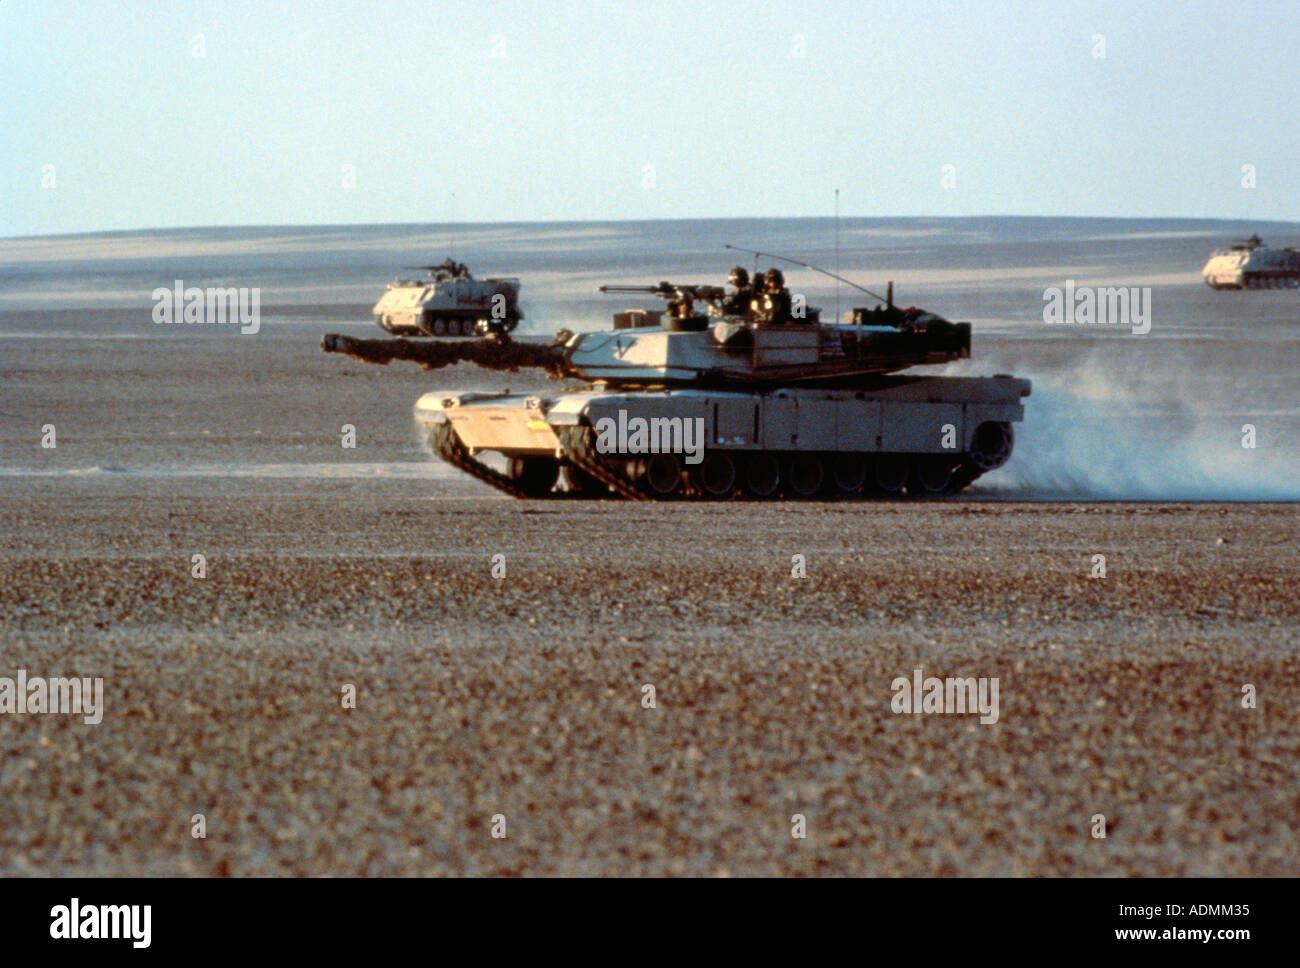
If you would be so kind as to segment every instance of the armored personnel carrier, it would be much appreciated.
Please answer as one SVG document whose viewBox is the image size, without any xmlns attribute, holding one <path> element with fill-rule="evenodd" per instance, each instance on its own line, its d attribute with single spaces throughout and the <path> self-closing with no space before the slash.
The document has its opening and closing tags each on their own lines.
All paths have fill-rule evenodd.
<svg viewBox="0 0 1300 968">
<path fill-rule="evenodd" d="M 1255 234 L 1248 239 L 1235 243 L 1229 247 L 1215 251 L 1203 269 L 1203 279 L 1212 289 L 1263 289 L 1300 288 L 1300 248 L 1270 248 Z"/>
<path fill-rule="evenodd" d="M 892 303 L 892 284 L 882 306 L 854 310 L 851 323 L 823 323 L 814 309 L 779 324 L 717 311 L 721 289 L 663 283 L 640 290 L 676 297 L 669 315 L 637 310 L 616 314 L 613 330 L 573 334 L 563 330 L 549 343 L 493 335 L 479 340 L 434 343 L 324 336 L 323 349 L 377 364 L 408 359 L 430 370 L 465 361 L 493 370 L 540 369 L 568 385 L 553 392 L 431 391 L 416 401 L 415 413 L 441 459 L 516 498 L 617 496 L 634 500 L 907 496 L 933 497 L 953 494 L 1009 460 L 1030 382 L 1008 376 L 948 377 L 898 371 L 970 357 L 970 326 Z M 712 312 L 700 316 L 689 311 L 699 297 L 715 304 Z"/>
<path fill-rule="evenodd" d="M 425 271 L 429 278 L 413 280 L 398 279 L 392 282 L 372 310 L 380 327 L 391 334 L 406 336 L 469 336 L 511 332 L 517 325 L 523 314 L 518 309 L 520 283 L 517 278 L 499 278 L 475 279 L 464 264 L 449 259 L 438 265 L 409 267 Z"/>
</svg>

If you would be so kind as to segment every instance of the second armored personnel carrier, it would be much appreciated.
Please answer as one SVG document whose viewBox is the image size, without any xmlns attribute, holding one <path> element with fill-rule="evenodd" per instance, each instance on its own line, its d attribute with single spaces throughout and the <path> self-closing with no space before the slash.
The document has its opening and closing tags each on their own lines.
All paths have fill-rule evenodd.
<svg viewBox="0 0 1300 968">
<path fill-rule="evenodd" d="M 546 393 L 431 391 L 416 401 L 415 416 L 429 431 L 437 455 L 466 473 L 517 497 L 614 496 L 638 500 L 686 497 L 708 499 L 909 496 L 930 497 L 952 494 L 1009 460 L 1030 383 L 1010 376 L 950 377 L 898 372 L 970 356 L 970 326 L 892 303 L 892 288 L 885 306 L 855 310 L 852 323 L 821 323 L 815 311 L 780 324 L 760 323 L 743 316 L 703 316 L 618 314 L 613 331 L 558 334 L 550 344 L 498 337 L 431 344 L 325 336 L 322 348 L 379 364 L 407 358 L 431 370 L 465 360 L 493 370 L 541 369 L 571 386 Z M 645 290 L 676 294 L 678 308 L 717 289 L 663 283 Z"/>
<path fill-rule="evenodd" d="M 426 279 L 398 279 L 391 283 L 372 310 L 380 327 L 391 334 L 406 336 L 468 336 L 511 332 L 522 318 L 519 306 L 520 281 L 516 278 L 475 279 L 464 264 L 449 259 L 440 265 L 409 267 L 429 273 Z"/>
<path fill-rule="evenodd" d="M 1300 288 L 1300 248 L 1270 248 L 1255 234 L 1249 238 L 1214 252 L 1201 272 L 1207 285 L 1217 290 Z"/>
</svg>

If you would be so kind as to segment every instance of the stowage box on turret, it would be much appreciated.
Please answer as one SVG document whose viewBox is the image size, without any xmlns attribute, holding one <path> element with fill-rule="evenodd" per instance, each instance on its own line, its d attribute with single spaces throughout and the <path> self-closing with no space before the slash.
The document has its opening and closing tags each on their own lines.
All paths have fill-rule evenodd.
<svg viewBox="0 0 1300 968">
<path fill-rule="evenodd" d="M 735 313 L 736 300 L 711 287 L 664 284 L 644 290 L 677 297 L 659 325 L 620 313 L 620 329 L 574 334 L 562 331 L 549 343 L 498 338 L 432 343 L 326 336 L 322 348 L 378 363 L 405 358 L 432 369 L 467 360 L 498 371 L 537 367 L 571 385 L 551 393 L 432 391 L 420 397 L 414 410 L 441 458 L 488 484 L 519 497 L 580 496 L 644 499 L 790 498 L 951 495 L 1009 459 L 1030 383 L 1010 376 L 944 378 L 897 371 L 967 358 L 970 351 L 970 326 L 892 303 L 855 311 L 852 323 L 822 323 L 813 308 L 774 323 L 754 299 L 754 312 Z M 714 304 L 707 316 L 693 313 L 697 298 Z M 505 460 L 483 461 L 492 452 Z"/>
</svg>

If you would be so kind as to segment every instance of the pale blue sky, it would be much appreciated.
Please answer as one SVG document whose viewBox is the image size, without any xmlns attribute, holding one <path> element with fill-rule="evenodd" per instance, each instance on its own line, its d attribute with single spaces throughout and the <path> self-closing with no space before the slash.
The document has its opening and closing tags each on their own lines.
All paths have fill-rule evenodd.
<svg viewBox="0 0 1300 968">
<path fill-rule="evenodd" d="M 844 215 L 1087 215 L 1300 219 L 1300 2 L 917 3 L 891 2 L 632 3 L 224 2 L 5 0 L 0 5 L 0 235 L 19 235 L 191 225 L 560 220 L 829 215 L 838 186 Z M 1245 164 L 1255 165 L 1257 188 L 1241 187 Z M 942 187 L 943 165 L 954 165 L 955 188 Z M 1094 58 L 1095 34 L 1105 36 L 1105 58 Z"/>
</svg>

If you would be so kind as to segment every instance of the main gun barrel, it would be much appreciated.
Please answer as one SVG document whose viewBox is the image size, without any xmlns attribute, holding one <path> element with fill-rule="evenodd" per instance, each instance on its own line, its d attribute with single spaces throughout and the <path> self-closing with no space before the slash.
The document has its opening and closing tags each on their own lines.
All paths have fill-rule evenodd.
<svg viewBox="0 0 1300 968">
<path fill-rule="evenodd" d="M 487 369 L 511 371 L 534 368 L 543 370 L 555 378 L 566 378 L 575 375 L 563 349 L 563 341 L 572 334 L 562 330 L 549 344 L 511 340 L 503 336 L 461 341 L 414 341 L 403 339 L 359 339 L 339 334 L 325 334 L 321 343 L 323 352 L 344 354 L 364 362 L 384 365 L 394 360 L 412 361 L 427 370 L 438 369 L 462 362 L 470 362 Z"/>
</svg>

